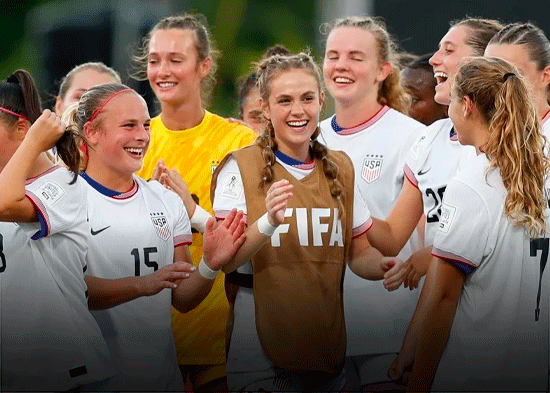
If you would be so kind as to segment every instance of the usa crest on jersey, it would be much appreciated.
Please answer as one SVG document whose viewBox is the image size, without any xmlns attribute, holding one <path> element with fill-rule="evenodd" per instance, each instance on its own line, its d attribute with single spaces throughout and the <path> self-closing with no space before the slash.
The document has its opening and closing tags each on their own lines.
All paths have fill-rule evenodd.
<svg viewBox="0 0 550 393">
<path fill-rule="evenodd" d="M 167 241 L 170 237 L 170 230 L 166 216 L 162 213 L 150 213 L 151 219 L 157 235 L 164 241 Z"/>
<path fill-rule="evenodd" d="M 367 155 L 363 163 L 361 174 L 362 178 L 368 183 L 370 183 L 376 180 L 380 177 L 383 160 L 383 155 Z"/>
</svg>

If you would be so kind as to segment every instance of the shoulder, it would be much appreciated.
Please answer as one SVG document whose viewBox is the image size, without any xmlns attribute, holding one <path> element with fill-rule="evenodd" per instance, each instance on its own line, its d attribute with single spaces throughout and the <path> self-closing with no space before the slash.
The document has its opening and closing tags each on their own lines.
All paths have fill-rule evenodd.
<svg viewBox="0 0 550 393">
<path fill-rule="evenodd" d="M 391 107 L 382 118 L 386 121 L 398 125 L 402 130 L 403 128 L 413 130 L 426 127 L 423 124 L 412 118 L 392 108 Z"/>
<path fill-rule="evenodd" d="M 253 130 L 248 127 L 242 125 L 237 123 L 233 123 L 222 117 L 209 111 L 205 111 L 205 117 L 203 122 L 206 128 L 212 129 L 223 130 L 225 134 L 232 137 L 236 137 L 247 138 L 251 141 L 256 140 L 256 135 Z"/>
<path fill-rule="evenodd" d="M 323 120 L 319 123 L 319 126 L 322 132 L 325 131 L 325 132 L 329 131 L 333 131 L 332 122 L 333 119 L 335 115 L 330 116 L 330 117 Z"/>
</svg>

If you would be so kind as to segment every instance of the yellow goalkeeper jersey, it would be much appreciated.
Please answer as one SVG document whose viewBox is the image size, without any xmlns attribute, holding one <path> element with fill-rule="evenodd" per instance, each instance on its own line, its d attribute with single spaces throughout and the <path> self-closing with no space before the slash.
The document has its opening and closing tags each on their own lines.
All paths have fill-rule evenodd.
<svg viewBox="0 0 550 393">
<path fill-rule="evenodd" d="M 213 215 L 210 197 L 210 185 L 213 171 L 227 153 L 250 144 L 255 140 L 256 136 L 252 130 L 240 124 L 232 123 L 217 115 L 205 111 L 205 116 L 199 125 L 189 129 L 178 131 L 166 129 L 159 115 L 151 120 L 151 140 L 148 151 L 145 157 L 143 166 L 138 175 L 148 180 L 151 176 L 158 160 L 162 158 L 168 168 L 176 167 L 187 184 L 191 193 L 197 198 L 200 205 Z M 223 273 L 217 277 L 210 293 L 202 303 L 193 310 L 184 315 L 172 308 L 172 325 L 177 351 L 179 364 L 184 365 L 203 364 L 207 365 L 225 363 L 225 331 L 229 307 L 224 290 L 224 277 Z M 202 256 L 202 234 L 193 232 L 193 243 L 189 247 L 194 264 L 197 266 Z"/>
</svg>

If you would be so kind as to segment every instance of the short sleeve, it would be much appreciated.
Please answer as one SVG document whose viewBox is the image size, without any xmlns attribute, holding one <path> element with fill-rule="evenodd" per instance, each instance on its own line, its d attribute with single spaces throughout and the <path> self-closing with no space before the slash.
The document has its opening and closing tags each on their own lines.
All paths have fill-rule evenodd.
<svg viewBox="0 0 550 393">
<path fill-rule="evenodd" d="M 418 187 L 418 183 L 415 174 L 422 169 L 426 161 L 426 155 L 428 154 L 430 146 L 428 142 L 428 128 L 424 128 L 413 144 L 405 155 L 404 166 L 404 172 L 405 176 L 414 186 Z"/>
<path fill-rule="evenodd" d="M 472 188 L 457 180 L 452 180 L 449 184 L 445 193 L 441 209 L 441 216 L 434 241 L 432 254 L 438 258 L 446 260 L 468 275 L 474 272 L 491 249 L 489 242 L 490 224 L 488 209 L 482 199 Z"/>
<path fill-rule="evenodd" d="M 164 192 L 165 193 L 164 198 L 169 209 L 171 209 L 172 217 L 174 217 L 174 234 L 173 232 L 174 248 L 182 245 L 190 245 L 192 242 L 192 236 L 190 220 L 187 214 L 187 212 L 183 203 L 179 196 L 170 190 L 165 189 Z"/>
<path fill-rule="evenodd" d="M 353 206 L 354 207 L 353 214 L 352 237 L 356 237 L 368 231 L 371 227 L 373 223 L 370 212 L 367 205 L 366 201 L 359 187 L 355 183 L 354 188 L 355 188 Z"/>
<path fill-rule="evenodd" d="M 76 183 L 70 184 L 74 176 L 65 168 L 57 167 L 52 170 L 30 181 L 26 186 L 26 196 L 34 206 L 37 213 L 40 229 L 37 231 L 36 225 L 22 225 L 21 227 L 27 231 L 33 240 L 36 240 L 57 233 L 61 232 L 72 226 L 77 220 L 78 216 L 86 212 L 85 206 L 86 200 L 85 190 L 81 183 L 81 179 L 77 178 Z"/>
<path fill-rule="evenodd" d="M 234 207 L 235 208 L 242 211 L 247 214 L 246 200 L 242 178 L 236 159 L 231 156 L 220 170 L 217 180 L 215 192 L 214 191 L 213 208 L 214 214 L 217 219 L 225 219 Z"/>
</svg>

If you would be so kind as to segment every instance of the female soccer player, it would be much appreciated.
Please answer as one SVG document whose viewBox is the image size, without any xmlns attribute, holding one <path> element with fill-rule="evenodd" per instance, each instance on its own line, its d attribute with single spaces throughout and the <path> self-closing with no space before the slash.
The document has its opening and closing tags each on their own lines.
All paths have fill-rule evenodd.
<svg viewBox="0 0 550 393">
<path fill-rule="evenodd" d="M 514 23 L 506 26 L 491 39 L 485 51 L 485 56 L 502 58 L 510 62 L 520 69 L 530 87 L 533 94 L 537 111 L 543 127 L 543 134 L 550 139 L 550 106 L 549 102 L 550 92 L 550 42 L 541 29 L 529 23 Z"/>
<path fill-rule="evenodd" d="M 98 326 L 89 312 L 84 274 L 87 268 L 87 235 L 85 186 L 77 177 L 80 156 L 74 134 L 67 133 L 59 118 L 48 110 L 42 111 L 39 95 L 32 77 L 25 71 L 19 70 L 0 83 L 0 219 L 0 246 L 1 313 L 0 328 L 1 390 L 64 391 L 107 378 L 114 374 L 112 362 Z M 54 145 L 68 168 L 52 165 L 45 152 Z"/>
<path fill-rule="evenodd" d="M 414 254 L 406 263 L 407 278 L 404 285 L 414 289 L 422 276 L 426 274 L 428 265 L 431 260 L 431 249 L 441 214 L 441 203 L 447 184 L 476 153 L 471 146 L 463 146 L 458 142 L 452 121 L 448 118 L 435 122 L 422 133 L 407 153 L 404 170 L 407 180 L 391 212 L 384 221 L 375 219 L 373 230 L 369 231 L 369 241 L 385 255 L 395 255 L 405 243 L 414 229 L 423 212 L 426 217 L 424 241 L 426 248 Z M 486 19 L 468 18 L 452 24 L 448 32 L 441 40 L 439 49 L 430 60 L 437 80 L 435 101 L 448 106 L 450 94 L 450 83 L 456 72 L 462 58 L 476 55 L 481 56 L 490 40 L 503 26 L 496 21 Z"/>
<path fill-rule="evenodd" d="M 87 278 L 90 308 L 100 310 L 92 312 L 100 326 L 116 365 L 117 375 L 106 381 L 92 386 L 89 390 L 115 390 L 180 391 L 184 387 L 178 367 L 170 322 L 170 304 L 182 312 L 192 309 L 206 297 L 213 283 L 213 279 L 203 277 L 204 272 L 218 271 L 242 242 L 239 236 L 245 225 L 239 222 L 243 214 L 233 211 L 229 221 L 212 231 L 213 218 L 206 226 L 204 249 L 204 259 L 199 265 L 198 271 L 193 267 L 186 245 L 191 242 L 190 226 L 184 206 L 178 196 L 155 181 L 147 182 L 133 174 L 140 168 L 149 143 L 149 128 L 150 120 L 145 102 L 135 91 L 119 84 L 104 84 L 89 89 L 81 98 L 78 104 L 68 110 L 70 129 L 85 136 L 88 147 L 88 163 L 81 177 L 86 181 L 88 205 L 87 216 L 90 224 Z"/>
<path fill-rule="evenodd" d="M 459 70 L 454 79 L 449 110 L 460 143 L 475 146 L 477 155 L 461 173 L 451 180 L 444 195 L 440 225 L 434 240 L 433 256 L 421 297 L 398 359 L 390 371 L 393 378 L 401 377 L 406 367 L 412 365 L 412 372 L 408 379 L 408 389 L 412 391 L 442 390 L 455 391 L 546 391 L 548 376 L 548 278 L 543 279 L 548 247 L 546 212 L 547 203 L 543 190 L 544 178 L 549 165 L 545 155 L 541 127 L 526 84 L 516 68 L 503 59 L 475 57 L 465 63 Z"/>
<path fill-rule="evenodd" d="M 234 152 L 219 166 L 213 180 L 215 217 L 223 218 L 232 207 L 245 210 L 250 225 L 246 233 L 247 239 L 230 265 L 223 269 L 230 272 L 250 259 L 253 264 L 255 316 L 257 334 L 248 345 L 247 360 L 250 366 L 242 370 L 240 390 L 259 389 L 301 391 L 319 390 L 338 391 L 343 385 L 342 371 L 346 346 L 342 298 L 342 282 L 346 263 L 356 274 L 369 279 L 386 279 L 384 285 L 391 291 L 400 285 L 400 260 L 385 258 L 370 245 L 365 234 L 371 222 L 366 203 L 354 185 L 353 165 L 345 153 L 329 151 L 317 141 L 319 112 L 324 101 L 320 73 L 311 56 L 300 54 L 293 56 L 274 56 L 264 60 L 259 67 L 258 73 L 263 112 L 268 122 L 266 130 L 255 145 Z M 236 303 L 234 336 L 243 326 L 248 333 L 250 323 L 240 314 Z"/>
<path fill-rule="evenodd" d="M 182 174 L 196 200 L 205 209 L 211 213 L 210 188 L 212 172 L 227 153 L 251 143 L 257 136 L 249 128 L 229 121 L 205 110 L 215 79 L 217 52 L 214 48 L 204 18 L 197 15 L 184 15 L 165 18 L 151 30 L 144 41 L 138 61 L 141 73 L 137 76 L 148 80 L 160 104 L 161 113 L 151 121 L 151 144 L 138 175 L 148 179 L 152 176 L 159 159 L 163 159 L 167 168 L 175 168 Z M 225 364 L 226 359 L 225 336 L 228 311 L 228 304 L 224 291 L 223 275 L 219 275 L 209 296 L 200 306 L 185 315 L 174 310 L 172 316 L 174 335 L 182 374 L 189 377 L 195 392 L 209 392 L 216 389 L 227 390 Z M 202 254 L 202 234 L 196 233 L 190 249 L 194 265 L 198 264 Z"/>
<path fill-rule="evenodd" d="M 407 103 L 406 95 L 399 83 L 399 69 L 391 62 L 394 55 L 393 44 L 381 20 L 369 17 L 349 17 L 335 22 L 328 34 L 323 67 L 325 84 L 335 103 L 336 114 L 321 122 L 321 134 L 319 138 L 328 148 L 343 151 L 351 157 L 355 170 L 355 180 L 374 217 L 387 217 L 404 183 L 403 167 L 406 152 L 424 127 L 418 122 L 400 112 L 406 111 Z M 344 306 L 346 313 L 347 343 L 346 375 L 349 389 L 359 390 L 360 386 L 387 380 L 386 371 L 396 355 L 419 295 L 408 291 L 387 292 L 380 283 L 366 281 L 347 270 L 344 281 Z M 404 247 L 398 255 L 404 260 L 422 247 L 417 234 Z"/>
</svg>

